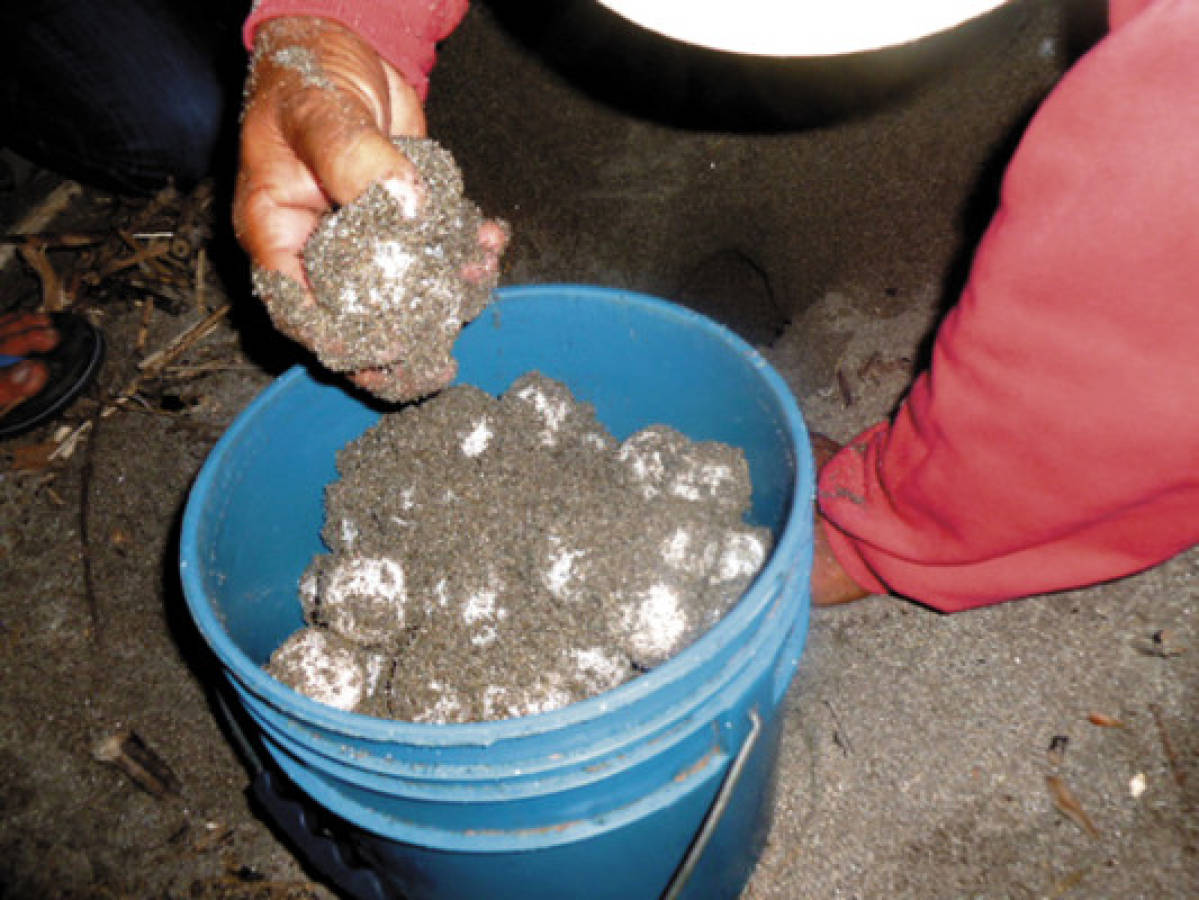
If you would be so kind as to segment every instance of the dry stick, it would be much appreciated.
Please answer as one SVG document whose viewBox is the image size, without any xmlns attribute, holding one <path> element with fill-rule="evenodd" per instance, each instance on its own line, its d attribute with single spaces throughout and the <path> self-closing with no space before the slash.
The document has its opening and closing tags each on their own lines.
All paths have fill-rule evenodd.
<svg viewBox="0 0 1199 900">
<path fill-rule="evenodd" d="M 1060 812 L 1081 828 L 1093 839 L 1100 839 L 1100 833 L 1073 793 L 1058 775 L 1047 775 L 1046 782 L 1055 806 Z"/>
<path fill-rule="evenodd" d="M 1177 753 L 1173 746 L 1166 728 L 1160 706 L 1153 702 L 1148 706 L 1153 716 L 1159 733 L 1161 745 L 1175 781 L 1179 788 L 1184 788 L 1186 780 L 1186 773 L 1181 767 Z"/>
<path fill-rule="evenodd" d="M 207 254 L 204 247 L 200 247 L 196 255 L 195 278 L 195 305 L 201 313 L 208 313 L 208 308 L 205 293 L 205 281 L 207 274 Z"/>
<path fill-rule="evenodd" d="M 175 337 L 163 348 L 151 354 L 138 363 L 138 369 L 145 375 L 152 375 L 158 373 L 191 346 L 211 333 L 220 321 L 231 309 L 231 304 L 226 303 L 197 323 Z"/>
<path fill-rule="evenodd" d="M 149 355 L 139 363 L 140 373 L 132 378 L 112 399 L 102 404 L 98 412 L 82 423 L 59 442 L 57 447 L 49 457 L 51 461 L 69 456 L 82 438 L 102 418 L 107 418 L 131 400 L 136 400 L 135 395 L 145 378 L 158 376 L 176 358 L 212 331 L 218 323 L 231 309 L 231 304 L 226 304 L 198 323 L 177 336 L 165 347 Z"/>
<path fill-rule="evenodd" d="M 138 331 L 135 343 L 135 348 L 139 353 L 144 351 L 148 337 L 150 324 L 154 308 L 154 304 L 152 298 L 146 297 L 143 301 Z"/>
<path fill-rule="evenodd" d="M 90 488 L 94 466 L 94 449 L 96 442 L 94 439 L 87 442 L 80 478 L 79 527 L 82 572 L 86 606 L 91 623 L 92 641 L 98 648 L 102 642 L 102 624 L 100 608 L 95 583 L 90 550 L 91 543 L 89 527 L 90 509 Z M 84 424 L 98 427 L 98 414 Z"/>
<path fill-rule="evenodd" d="M 145 227 L 158 212 L 176 197 L 177 193 L 173 187 L 168 186 L 157 194 L 139 210 L 134 213 L 124 234 L 114 228 L 107 233 L 107 239 L 101 246 L 94 264 L 95 282 L 99 281 L 98 272 L 115 259 L 125 244 L 127 238 L 156 239 L 158 232 L 147 232 Z M 136 245 L 132 246 L 136 250 L 141 248 Z"/>
<path fill-rule="evenodd" d="M 21 232 L 0 235 L 0 245 L 26 245 L 30 244 L 50 249 L 65 248 L 79 248 L 91 246 L 103 242 L 108 234 L 101 232 L 56 232 L 52 233 L 42 232 L 35 233 Z"/>
<path fill-rule="evenodd" d="M 176 774 L 155 750 L 146 744 L 136 732 L 128 729 L 104 738 L 93 747 L 92 754 L 95 760 L 117 767 L 140 788 L 159 799 L 180 795 L 182 786 Z"/>
<path fill-rule="evenodd" d="M 185 305 L 190 302 L 192 296 L 171 284 L 135 276 L 132 276 L 126 279 L 126 283 L 134 289 L 152 294 L 181 305 Z"/>
<path fill-rule="evenodd" d="M 70 456 L 83 436 L 102 418 L 107 418 L 132 399 L 136 400 L 135 395 L 145 378 L 159 376 L 172 361 L 213 330 L 221 318 L 229 312 L 231 305 L 226 304 L 195 325 L 175 337 L 168 345 L 143 359 L 139 366 L 142 371 L 131 379 L 111 400 L 102 404 L 98 412 L 82 423 L 59 442 L 57 447 L 49 457 L 51 461 Z"/>
<path fill-rule="evenodd" d="M 834 740 L 841 748 L 844 755 L 847 756 L 852 752 L 852 745 L 848 735 L 831 703 L 826 699 L 823 701 L 833 719 L 835 725 L 834 736 Z M 839 734 L 840 740 L 837 739 Z"/>
<path fill-rule="evenodd" d="M 162 243 L 152 243 L 147 247 L 140 247 L 130 232 L 118 229 L 117 234 L 134 252 L 130 265 L 135 265 L 146 276 L 169 280 L 170 276 L 169 271 L 162 263 L 158 262 L 156 257 L 169 253 L 169 245 Z M 157 248 L 157 252 L 148 255 L 146 251 L 152 248 Z M 124 264 L 117 268 L 126 268 Z"/>
<path fill-rule="evenodd" d="M 128 267 L 137 266 L 145 272 L 144 264 L 149 261 L 168 254 L 168 246 L 161 242 L 155 242 L 136 250 L 128 256 L 114 260 L 99 270 L 99 276 L 102 280 Z"/>
<path fill-rule="evenodd" d="M 225 304 L 197 323 L 175 337 L 164 347 L 150 354 L 138 364 L 139 374 L 135 375 L 110 402 L 102 407 L 97 415 L 104 418 L 109 416 L 134 396 L 144 380 L 158 375 L 172 362 L 193 345 L 211 333 L 219 322 L 231 310 L 231 304 Z"/>
<path fill-rule="evenodd" d="M 41 230 L 63 211 L 74 197 L 82 192 L 81 184 L 71 181 L 66 181 L 59 185 L 47 195 L 14 226 L 15 232 L 36 232 Z M 0 269 L 6 267 L 16 253 L 16 245 L 0 246 Z"/>
<path fill-rule="evenodd" d="M 37 275 L 42 286 L 42 310 L 46 312 L 58 312 L 64 310 L 67 304 L 62 282 L 46 255 L 43 248 L 33 243 L 23 243 L 18 246 L 21 256 Z"/>
<path fill-rule="evenodd" d="M 232 362 L 219 359 L 193 365 L 177 365 L 164 367 L 159 376 L 164 379 L 183 380 L 189 380 L 203 375 L 224 372 L 254 372 L 259 371 L 255 366 L 246 363 Z"/>
<path fill-rule="evenodd" d="M 48 461 L 52 461 L 69 458 L 73 453 L 82 437 L 94 426 L 95 416 L 85 421 L 58 441 L 56 448 L 48 457 Z"/>
</svg>

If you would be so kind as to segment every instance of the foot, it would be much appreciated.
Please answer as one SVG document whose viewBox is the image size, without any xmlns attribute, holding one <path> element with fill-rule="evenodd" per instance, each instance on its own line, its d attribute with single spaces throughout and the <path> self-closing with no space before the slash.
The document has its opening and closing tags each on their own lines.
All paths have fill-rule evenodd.
<svg viewBox="0 0 1199 900">
<path fill-rule="evenodd" d="M 25 432 L 52 418 L 67 407 L 91 382 L 99 369 L 104 355 L 103 334 L 84 317 L 69 313 L 46 314 L 21 312 L 0 314 L 0 389 L 0 439 L 5 439 Z"/>
<path fill-rule="evenodd" d="M 47 314 L 19 312 L 0 314 L 0 355 L 22 357 L 51 350 L 58 342 L 59 338 Z M 27 359 L 21 362 L 0 369 L 0 420 L 23 402 L 39 393 L 45 386 L 49 377 L 48 367 L 41 360 Z"/>
<path fill-rule="evenodd" d="M 828 540 L 825 519 L 817 512 L 814 524 L 814 553 L 811 580 L 811 595 L 813 606 L 829 606 L 842 604 L 869 596 L 870 592 L 854 582 L 837 559 Z M 813 452 L 813 458 L 818 472 L 842 447 L 824 435 L 814 433 L 810 436 Z"/>
</svg>

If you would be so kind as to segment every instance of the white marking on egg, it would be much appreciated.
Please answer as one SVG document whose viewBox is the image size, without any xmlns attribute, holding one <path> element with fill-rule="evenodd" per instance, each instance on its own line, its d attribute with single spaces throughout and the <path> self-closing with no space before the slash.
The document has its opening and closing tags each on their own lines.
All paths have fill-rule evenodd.
<svg viewBox="0 0 1199 900">
<path fill-rule="evenodd" d="M 468 457 L 477 457 L 486 450 L 494 433 L 486 416 L 473 423 L 473 429 L 461 443 L 461 452 Z"/>
</svg>

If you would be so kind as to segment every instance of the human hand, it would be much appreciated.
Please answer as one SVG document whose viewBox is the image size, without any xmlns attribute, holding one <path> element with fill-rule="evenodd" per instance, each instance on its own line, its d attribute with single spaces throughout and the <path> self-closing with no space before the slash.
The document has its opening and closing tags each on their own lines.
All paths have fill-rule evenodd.
<svg viewBox="0 0 1199 900">
<path fill-rule="evenodd" d="M 319 354 L 321 341 L 336 341 L 336 337 L 319 337 L 301 324 L 305 317 L 287 309 L 288 304 L 315 305 L 304 268 L 303 246 L 324 214 L 357 198 L 373 182 L 386 180 L 390 192 L 418 217 L 424 201 L 424 191 L 414 165 L 390 142 L 391 135 L 425 136 L 426 122 L 418 94 L 373 48 L 339 23 L 313 17 L 287 17 L 269 21 L 258 29 L 243 113 L 240 164 L 234 200 L 234 225 L 239 240 L 257 268 L 282 275 L 273 282 L 289 289 L 264 298 L 276 327 Z M 360 385 L 374 391 L 389 384 L 391 393 L 414 396 L 428 391 L 429 385 L 407 384 L 401 364 L 381 346 L 375 365 L 352 376 Z M 480 279 L 494 275 L 508 234 L 497 222 L 485 222 L 479 231 L 480 258 L 463 277 Z"/>
<path fill-rule="evenodd" d="M 817 509 L 813 526 L 814 553 L 810 583 L 812 604 L 816 606 L 827 606 L 838 605 L 866 597 L 869 593 L 855 582 L 845 570 L 835 555 L 826 530 L 827 524 L 822 514 Z M 817 472 L 842 449 L 840 444 L 820 433 L 812 432 L 810 436 L 814 462 Z"/>
</svg>

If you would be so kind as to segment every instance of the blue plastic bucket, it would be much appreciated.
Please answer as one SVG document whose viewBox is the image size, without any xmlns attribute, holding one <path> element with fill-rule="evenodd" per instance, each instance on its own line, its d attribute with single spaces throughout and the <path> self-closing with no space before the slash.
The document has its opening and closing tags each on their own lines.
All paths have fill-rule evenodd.
<svg viewBox="0 0 1199 900">
<path fill-rule="evenodd" d="M 557 711 L 493 723 L 438 725 L 394 722 L 336 710 L 294 693 L 261 670 L 269 655 L 302 621 L 296 583 L 321 543 L 324 486 L 336 477 L 335 453 L 376 421 L 379 414 L 341 390 L 293 368 L 255 399 L 218 443 L 197 479 L 184 515 L 180 570 L 188 606 L 274 761 L 309 797 L 350 824 L 354 840 L 390 889 L 410 898 L 621 898 L 736 896 L 749 876 L 768 827 L 783 697 L 800 657 L 808 625 L 813 469 L 806 430 L 789 389 L 762 357 L 727 329 L 680 307 L 644 295 L 586 286 L 548 285 L 502 289 L 483 316 L 465 328 L 455 348 L 462 380 L 499 395 L 518 376 L 534 369 L 566 383 L 619 439 L 651 423 L 668 423 L 697 440 L 717 439 L 744 448 L 753 478 L 752 522 L 772 527 L 777 545 L 756 581 L 732 611 L 708 633 L 667 663 L 609 692 Z"/>
</svg>

